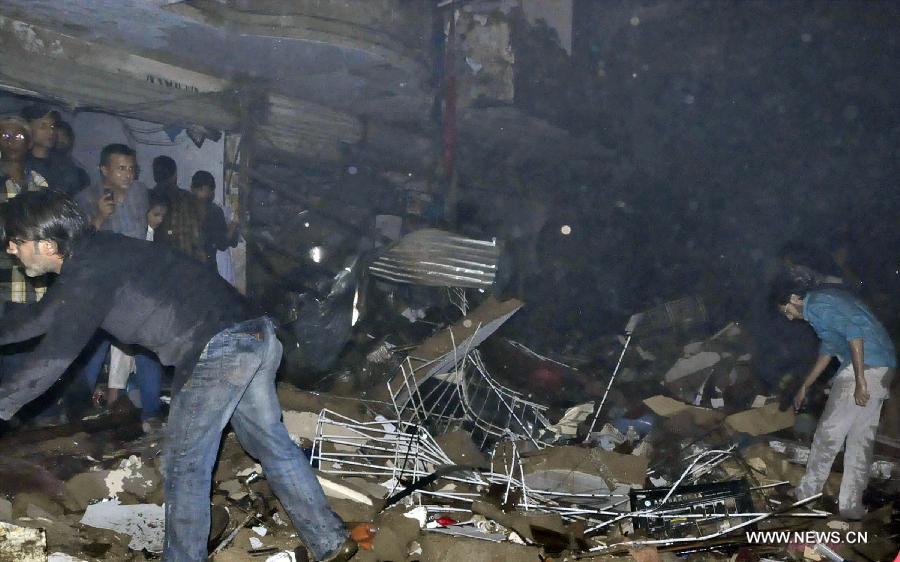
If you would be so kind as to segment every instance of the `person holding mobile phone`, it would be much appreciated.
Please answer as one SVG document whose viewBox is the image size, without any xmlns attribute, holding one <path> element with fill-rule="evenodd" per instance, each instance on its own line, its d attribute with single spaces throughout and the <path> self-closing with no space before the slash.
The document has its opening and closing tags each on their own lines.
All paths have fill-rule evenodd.
<svg viewBox="0 0 900 562">
<path fill-rule="evenodd" d="M 75 196 L 76 203 L 95 229 L 121 234 L 131 238 L 146 240 L 147 232 L 147 215 L 149 208 L 149 189 L 136 180 L 136 151 L 125 144 L 109 144 L 101 152 L 99 167 L 102 179 L 100 183 L 84 189 Z M 152 431 L 160 427 L 162 407 L 160 401 L 162 368 L 156 356 L 145 349 L 135 349 L 133 354 L 135 363 L 135 381 L 140 391 L 141 403 L 141 413 L 145 431 Z M 68 393 L 67 404 L 70 415 L 79 416 L 82 409 L 89 407 L 103 366 L 114 342 L 103 332 L 98 332 L 88 347 L 78 381 Z"/>
</svg>

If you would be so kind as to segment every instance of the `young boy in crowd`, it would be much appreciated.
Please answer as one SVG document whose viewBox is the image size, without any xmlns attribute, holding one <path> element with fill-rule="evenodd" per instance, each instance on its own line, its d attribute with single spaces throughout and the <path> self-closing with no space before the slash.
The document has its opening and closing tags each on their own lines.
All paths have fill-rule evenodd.
<svg viewBox="0 0 900 562">
<path fill-rule="evenodd" d="M 217 265 L 216 256 L 218 251 L 223 251 L 238 244 L 238 222 L 226 223 L 223 210 L 214 201 L 214 197 L 216 185 L 215 180 L 210 172 L 202 170 L 194 174 L 191 181 L 191 191 L 197 199 L 197 209 L 201 225 L 200 234 L 201 242 L 205 255 L 204 261 L 211 269 L 215 270 Z"/>
</svg>

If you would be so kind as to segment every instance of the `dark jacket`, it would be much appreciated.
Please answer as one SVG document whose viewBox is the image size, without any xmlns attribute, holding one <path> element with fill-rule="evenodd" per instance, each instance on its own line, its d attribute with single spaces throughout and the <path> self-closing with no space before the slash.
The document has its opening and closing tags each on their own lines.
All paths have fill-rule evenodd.
<svg viewBox="0 0 900 562">
<path fill-rule="evenodd" d="M 42 336 L 40 343 L 30 355 L 19 372 L 6 374 L 0 384 L 0 418 L 9 419 L 21 407 L 47 390 L 76 358 L 98 328 L 102 328 L 124 344 L 135 344 L 156 352 L 162 364 L 176 367 L 174 390 L 179 390 L 190 374 L 205 345 L 215 334 L 237 323 L 260 316 L 234 288 L 206 267 L 170 248 L 112 233 L 91 231 L 77 240 L 58 277 L 40 302 L 32 304 L 5 304 L 0 322 L 0 346 Z"/>
</svg>

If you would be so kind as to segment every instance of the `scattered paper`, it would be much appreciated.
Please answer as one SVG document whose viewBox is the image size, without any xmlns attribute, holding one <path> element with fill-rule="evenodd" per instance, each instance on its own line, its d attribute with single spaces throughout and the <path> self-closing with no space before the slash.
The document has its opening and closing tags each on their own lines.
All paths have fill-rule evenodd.
<svg viewBox="0 0 900 562">
<path fill-rule="evenodd" d="M 424 528 L 427 522 L 427 509 L 423 506 L 419 506 L 409 511 L 404 513 L 404 516 L 419 521 L 420 528 Z"/>
</svg>

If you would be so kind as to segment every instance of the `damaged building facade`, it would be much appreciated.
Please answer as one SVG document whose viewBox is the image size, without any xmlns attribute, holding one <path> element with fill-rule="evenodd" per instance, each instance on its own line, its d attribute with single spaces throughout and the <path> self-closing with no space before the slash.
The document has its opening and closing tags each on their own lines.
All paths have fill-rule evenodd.
<svg viewBox="0 0 900 562">
<path fill-rule="evenodd" d="M 894 560 L 900 538 L 900 420 L 896 380 L 887 392 L 866 470 L 865 515 L 851 520 L 838 512 L 844 461 L 839 454 L 819 495 L 796 497 L 828 398 L 828 376 L 809 388 L 801 408 L 791 404 L 817 354 L 816 334 L 807 325 L 788 323 L 766 299 L 771 281 L 784 275 L 846 292 L 867 305 L 895 343 L 900 335 L 897 125 L 899 7 L 879 2 L 831 3 L 538 0 L 5 0 L 0 3 L 0 116 L 20 116 L 37 103 L 71 125 L 75 145 L 67 156 L 87 175 L 85 192 L 104 183 L 100 150 L 113 142 L 135 149 L 135 186 L 153 187 L 160 155 L 177 163 L 174 180 L 188 197 L 196 171 L 208 171 L 231 239 L 210 252 L 219 275 L 275 321 L 283 351 L 277 389 L 285 427 L 312 467 L 331 507 L 350 527 L 360 561 L 641 560 Z M 53 390 L 52 404 L 29 408 L 0 426 L 0 560 L 151 560 L 164 551 L 166 429 L 143 424 L 137 376 L 112 404 L 79 393 L 83 408 L 69 410 L 76 374 L 68 373 Z M 208 552 L 214 561 L 311 559 L 262 468 L 227 429 L 213 474 Z M 163 412 L 177 390 L 163 371 Z M 97 389 L 103 391 L 114 368 L 104 365 Z M 3 366 L 0 385 L 15 374 Z"/>
</svg>

